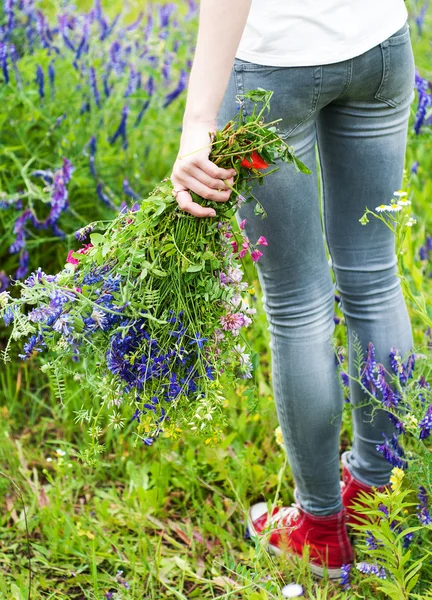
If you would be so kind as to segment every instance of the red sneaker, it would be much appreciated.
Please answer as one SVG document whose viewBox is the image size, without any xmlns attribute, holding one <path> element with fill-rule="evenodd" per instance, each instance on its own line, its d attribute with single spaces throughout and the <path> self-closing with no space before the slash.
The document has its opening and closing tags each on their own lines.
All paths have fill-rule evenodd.
<svg viewBox="0 0 432 600">
<path fill-rule="evenodd" d="M 266 536 L 267 549 L 277 555 L 284 554 L 294 554 L 302 557 L 304 545 L 309 546 L 309 565 L 312 572 L 323 578 L 325 567 L 330 579 L 335 579 L 340 577 L 342 573 L 342 565 L 351 563 L 354 557 L 352 547 L 346 530 L 346 508 L 336 514 L 328 516 L 315 516 L 308 513 L 298 504 L 293 504 L 289 507 L 275 507 L 269 520 L 267 504 L 262 502 L 251 506 L 248 513 L 248 528 L 250 536 L 260 538 Z"/>
<path fill-rule="evenodd" d="M 346 458 L 348 451 L 342 454 L 341 459 L 343 468 L 342 473 L 341 490 L 342 502 L 347 511 L 348 519 L 347 524 L 348 526 L 365 523 L 357 517 L 364 519 L 368 517 L 356 511 L 351 505 L 352 501 L 357 503 L 367 507 L 368 501 L 359 498 L 360 492 L 364 492 L 373 497 L 375 491 L 383 492 L 392 485 L 389 483 L 384 486 L 370 486 L 361 482 L 354 477 L 349 470 Z"/>
</svg>

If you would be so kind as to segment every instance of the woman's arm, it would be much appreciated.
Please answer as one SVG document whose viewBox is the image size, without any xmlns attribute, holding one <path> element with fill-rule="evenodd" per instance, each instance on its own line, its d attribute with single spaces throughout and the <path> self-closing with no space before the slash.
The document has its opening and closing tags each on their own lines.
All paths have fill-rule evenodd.
<svg viewBox="0 0 432 600">
<path fill-rule="evenodd" d="M 231 186 L 236 171 L 221 169 L 208 159 L 210 148 L 210 140 L 209 133 L 216 130 L 216 118 L 226 90 L 235 56 L 245 25 L 252 0 L 201 0 L 197 44 L 189 81 L 186 107 L 183 120 L 183 129 L 178 156 L 173 168 L 171 179 L 176 190 L 186 188 L 209 200 L 227 201 L 231 192 L 222 180 L 226 179 Z M 193 202 L 190 195 L 186 190 L 177 195 L 177 201 L 182 209 L 198 217 L 215 216 L 215 211 L 211 208 L 205 208 Z"/>
</svg>

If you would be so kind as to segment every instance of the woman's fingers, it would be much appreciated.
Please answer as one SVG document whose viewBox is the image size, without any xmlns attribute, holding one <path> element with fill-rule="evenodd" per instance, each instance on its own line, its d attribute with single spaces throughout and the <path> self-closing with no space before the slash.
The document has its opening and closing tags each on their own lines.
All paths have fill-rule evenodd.
<svg viewBox="0 0 432 600">
<path fill-rule="evenodd" d="M 213 163 L 209 160 L 201 160 L 197 166 L 213 179 L 217 179 L 226 180 L 235 177 L 236 173 L 235 169 L 224 169 L 219 167 Z"/>
<path fill-rule="evenodd" d="M 234 177 L 227 177 L 226 180 L 227 184 L 223 179 L 216 179 L 207 174 L 207 173 L 197 166 L 194 166 L 189 173 L 191 178 L 196 180 L 211 189 L 215 190 L 229 190 L 233 185 L 234 181 Z M 191 181 L 189 186 L 194 192 L 192 185 Z"/>
<path fill-rule="evenodd" d="M 204 207 L 194 202 L 190 194 L 186 189 L 177 193 L 176 199 L 178 204 L 182 210 L 194 216 L 202 218 L 203 217 L 213 217 L 217 214 L 214 209 L 209 207 Z"/>
</svg>

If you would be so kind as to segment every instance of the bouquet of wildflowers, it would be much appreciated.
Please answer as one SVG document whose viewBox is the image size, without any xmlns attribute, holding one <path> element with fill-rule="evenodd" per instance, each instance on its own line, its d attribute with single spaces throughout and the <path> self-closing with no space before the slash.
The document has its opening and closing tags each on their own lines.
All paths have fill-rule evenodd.
<svg viewBox="0 0 432 600">
<path fill-rule="evenodd" d="M 251 187 L 273 171 L 261 172 L 278 159 L 291 163 L 300 171 L 309 172 L 277 134 L 273 123 L 265 124 L 262 118 L 273 93 L 258 89 L 244 96 L 256 105 L 252 116 L 244 118 L 241 105 L 235 118 L 213 136 L 210 159 L 222 168 L 234 168 L 237 172 L 230 201 L 215 206 L 216 218 L 199 219 L 182 211 L 175 200 L 170 180 L 164 179 L 145 200 L 128 210 L 123 210 L 114 220 L 91 223 L 77 232 L 76 237 L 84 245 L 68 254 L 64 269 L 56 275 L 46 275 L 40 268 L 21 284 L 21 296 L 14 300 L 7 291 L 0 294 L 0 315 L 13 329 L 3 359 L 9 359 L 10 340 L 26 338 L 20 357 L 27 360 L 36 352 L 44 352 L 47 358 L 42 368 L 56 381 L 60 399 L 64 391 L 63 378 L 69 374 L 81 380 L 99 402 L 97 414 L 87 409 L 78 412 L 78 420 L 87 421 L 96 447 L 102 432 L 100 418 L 104 407 L 111 410 L 109 421 L 116 429 L 126 424 L 118 407 L 126 402 L 132 405 L 129 417 L 136 425 L 136 436 L 150 446 L 162 431 L 165 437 L 177 437 L 185 428 L 210 440 L 217 440 L 223 418 L 224 399 L 221 385 L 252 377 L 252 364 L 241 332 L 251 323 L 254 310 L 249 304 L 241 261 L 248 252 L 255 263 L 268 243 L 264 236 L 250 241 L 242 232 L 233 230 L 229 219 L 241 203 L 254 200 Z M 262 206 L 257 202 L 255 212 L 265 216 Z M 203 202 L 197 195 L 194 201 Z"/>
</svg>

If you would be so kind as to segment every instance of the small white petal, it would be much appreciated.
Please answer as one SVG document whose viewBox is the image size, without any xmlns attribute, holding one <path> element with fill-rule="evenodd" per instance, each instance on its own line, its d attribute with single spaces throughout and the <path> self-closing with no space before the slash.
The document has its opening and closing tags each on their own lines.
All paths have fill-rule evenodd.
<svg viewBox="0 0 432 600">
<path fill-rule="evenodd" d="M 282 590 L 282 596 L 286 598 L 290 598 L 302 596 L 303 594 L 303 589 L 301 585 L 299 584 L 287 584 Z"/>
</svg>

